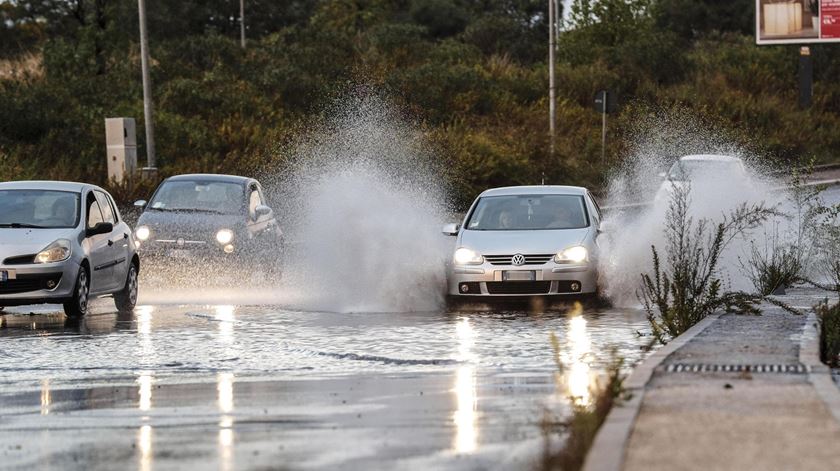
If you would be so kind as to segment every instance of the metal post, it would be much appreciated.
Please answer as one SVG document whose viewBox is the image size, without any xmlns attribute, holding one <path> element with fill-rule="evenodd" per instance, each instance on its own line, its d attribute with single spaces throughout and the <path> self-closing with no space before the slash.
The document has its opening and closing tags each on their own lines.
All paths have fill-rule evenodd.
<svg viewBox="0 0 840 471">
<path fill-rule="evenodd" d="M 141 53 L 142 82 L 143 86 L 144 110 L 144 119 L 146 135 L 146 142 L 147 164 L 149 168 L 156 168 L 156 163 L 154 134 L 153 111 L 151 85 L 149 66 L 149 59 L 148 42 L 146 26 L 146 15 L 145 0 L 138 0 L 139 14 L 139 21 Z"/>
<path fill-rule="evenodd" d="M 555 152 L 555 127 L 556 105 L 555 74 L 555 27 L 555 5 L 554 0 L 549 0 L 549 11 L 548 13 L 549 23 L 549 110 L 550 154 L 553 156 Z"/>
<path fill-rule="evenodd" d="M 799 80 L 800 84 L 799 89 L 799 106 L 803 109 L 811 108 L 813 93 L 813 63 L 810 48 L 806 46 L 800 48 L 799 73 Z"/>
<path fill-rule="evenodd" d="M 240 0 L 240 24 L 241 42 L 241 46 L 244 50 L 246 48 L 245 29 L 245 24 L 244 15 L 245 13 L 244 0 Z"/>
<path fill-rule="evenodd" d="M 604 105 L 602 113 L 602 162 L 605 162 L 606 147 L 607 129 L 607 95 L 604 98 Z"/>
</svg>

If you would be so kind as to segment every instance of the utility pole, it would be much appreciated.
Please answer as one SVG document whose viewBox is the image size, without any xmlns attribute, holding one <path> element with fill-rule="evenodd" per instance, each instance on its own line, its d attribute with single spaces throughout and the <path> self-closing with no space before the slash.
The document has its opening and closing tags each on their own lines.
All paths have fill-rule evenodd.
<svg viewBox="0 0 840 471">
<path fill-rule="evenodd" d="M 143 87 L 144 109 L 144 119 L 146 135 L 146 142 L 147 164 L 148 168 L 155 169 L 156 165 L 154 131 L 152 98 L 150 74 L 149 69 L 149 58 L 148 41 L 146 25 L 146 15 L 145 0 L 138 0 L 139 14 L 139 21 L 141 53 L 142 83 Z"/>
<path fill-rule="evenodd" d="M 550 154 L 553 156 L 555 152 L 555 127 L 556 105 L 555 74 L 555 51 L 556 37 L 555 21 L 556 17 L 555 12 L 555 0 L 549 0 L 549 10 L 548 14 L 549 22 L 549 114 Z"/>
<path fill-rule="evenodd" d="M 244 4 L 244 0 L 240 0 L 240 26 L 241 46 L 244 50 L 246 48 L 245 29 L 245 22 L 244 17 L 245 11 Z"/>
</svg>

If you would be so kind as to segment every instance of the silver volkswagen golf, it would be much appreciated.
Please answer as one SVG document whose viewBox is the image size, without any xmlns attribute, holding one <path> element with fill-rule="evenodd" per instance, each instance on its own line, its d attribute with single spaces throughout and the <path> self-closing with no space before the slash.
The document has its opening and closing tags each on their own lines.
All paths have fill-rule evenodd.
<svg viewBox="0 0 840 471">
<path fill-rule="evenodd" d="M 86 184 L 62 182 L 33 181 L 0 183 L 0 307 L 47 303 L 62 303 L 66 314 L 73 317 L 84 316 L 88 310 L 88 301 L 93 297 L 112 295 L 119 311 L 131 311 L 137 301 L 139 263 L 131 228 L 123 221 L 111 196 L 99 187 Z"/>
<path fill-rule="evenodd" d="M 597 292 L 597 276 L 596 269 L 597 245 L 596 240 L 600 231 L 601 214 L 596 202 L 585 188 L 565 186 L 522 186 L 491 189 L 482 193 L 471 206 L 462 225 L 450 224 L 443 228 L 444 234 L 457 237 L 454 254 L 448 269 L 448 294 L 454 297 L 535 296 L 592 294 Z"/>
</svg>

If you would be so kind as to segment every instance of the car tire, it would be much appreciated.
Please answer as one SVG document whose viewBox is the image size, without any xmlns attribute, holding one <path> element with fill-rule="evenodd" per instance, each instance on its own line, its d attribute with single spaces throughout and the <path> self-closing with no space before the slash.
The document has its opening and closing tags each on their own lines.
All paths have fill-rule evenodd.
<svg viewBox="0 0 840 471">
<path fill-rule="evenodd" d="M 88 270 L 85 266 L 81 266 L 75 282 L 73 294 L 69 300 L 63 304 L 64 310 L 67 317 L 74 318 L 82 317 L 87 314 L 90 292 L 89 290 L 90 286 Z"/>
<path fill-rule="evenodd" d="M 138 273 L 137 266 L 133 263 L 131 263 L 129 269 L 124 287 L 118 292 L 114 294 L 114 299 L 117 310 L 121 313 L 127 313 L 132 311 L 136 305 L 138 293 Z"/>
</svg>

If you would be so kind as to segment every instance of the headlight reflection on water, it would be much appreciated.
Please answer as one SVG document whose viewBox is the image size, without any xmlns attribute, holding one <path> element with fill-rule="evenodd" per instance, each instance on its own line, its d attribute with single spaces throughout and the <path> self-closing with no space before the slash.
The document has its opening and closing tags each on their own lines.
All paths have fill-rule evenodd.
<svg viewBox="0 0 840 471">
<path fill-rule="evenodd" d="M 222 415 L 219 422 L 218 443 L 218 451 L 219 455 L 220 469 L 225 470 L 233 469 L 233 457 L 234 435 L 233 425 L 234 421 L 233 416 L 229 415 L 234 409 L 234 374 L 230 372 L 225 372 L 217 374 L 217 391 L 218 395 L 217 402 L 219 411 Z"/>
<path fill-rule="evenodd" d="M 139 463 L 138 467 L 140 471 L 149 471 L 153 469 L 153 454 L 152 450 L 153 436 L 153 431 L 150 425 L 147 424 L 140 427 L 137 434 L 137 446 Z"/>
<path fill-rule="evenodd" d="M 565 381 L 567 395 L 579 405 L 589 406 L 591 402 L 591 390 L 596 378 L 590 367 L 592 352 L 591 340 L 587 328 L 587 322 L 582 313 L 582 306 L 577 302 L 569 315 L 567 338 L 568 352 L 561 359 L 566 366 Z"/>
<path fill-rule="evenodd" d="M 456 373 L 454 391 L 457 402 L 457 408 L 453 415 L 456 431 L 453 446 L 454 450 L 459 453 L 468 453 L 476 451 L 478 442 L 476 373 L 475 368 L 472 364 L 459 367 Z M 467 362 L 475 359 L 472 350 L 475 340 L 475 333 L 467 317 L 456 323 L 456 331 L 458 342 L 459 360 Z"/>
</svg>

